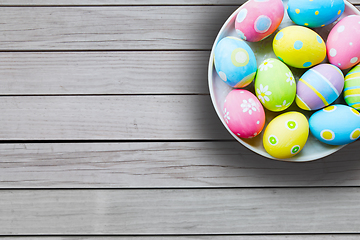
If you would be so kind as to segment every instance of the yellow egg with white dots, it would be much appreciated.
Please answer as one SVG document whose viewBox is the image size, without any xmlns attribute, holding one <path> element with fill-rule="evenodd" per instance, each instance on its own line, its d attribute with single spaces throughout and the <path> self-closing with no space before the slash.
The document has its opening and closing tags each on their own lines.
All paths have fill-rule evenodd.
<svg viewBox="0 0 360 240">
<path fill-rule="evenodd" d="M 324 40 L 314 31 L 306 27 L 298 26 L 294 25 L 285 28 L 279 31 L 275 36 L 273 42 L 273 49 L 275 54 L 280 60 L 293 67 L 300 68 L 307 68 L 311 67 L 320 63 L 325 59 L 326 55 L 326 48 Z"/>
<path fill-rule="evenodd" d="M 292 157 L 299 153 L 303 148 L 308 138 L 309 132 L 309 126 L 307 118 L 302 114 L 298 112 L 292 111 L 281 114 L 274 118 L 267 126 L 264 132 L 263 139 L 263 145 L 266 151 L 272 156 L 279 159 L 283 159 Z"/>
</svg>

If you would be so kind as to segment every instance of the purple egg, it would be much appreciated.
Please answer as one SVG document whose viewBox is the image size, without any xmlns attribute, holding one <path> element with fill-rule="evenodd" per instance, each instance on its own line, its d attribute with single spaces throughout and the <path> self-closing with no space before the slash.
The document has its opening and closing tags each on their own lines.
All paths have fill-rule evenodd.
<svg viewBox="0 0 360 240">
<path fill-rule="evenodd" d="M 297 84 L 297 93 L 295 101 L 299 107 L 305 110 L 316 110 L 324 107 L 329 105 L 335 101 L 339 96 L 343 89 L 344 85 L 344 76 L 339 68 L 331 64 L 320 64 L 312 68 L 307 71 L 302 75 Z"/>
</svg>

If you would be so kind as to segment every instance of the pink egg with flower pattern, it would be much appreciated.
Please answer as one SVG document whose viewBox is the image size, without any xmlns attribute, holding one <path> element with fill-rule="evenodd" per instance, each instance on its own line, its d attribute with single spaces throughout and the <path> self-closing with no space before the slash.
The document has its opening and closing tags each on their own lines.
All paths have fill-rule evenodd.
<svg viewBox="0 0 360 240">
<path fill-rule="evenodd" d="M 354 66 L 360 62 L 360 15 L 351 15 L 346 17 L 341 20 L 333 27 L 328 36 L 327 43 L 326 42 L 327 50 L 327 55 L 330 63 L 344 70 L 350 68 Z"/>
<path fill-rule="evenodd" d="M 257 136 L 262 130 L 264 126 L 265 122 L 265 113 L 263 107 L 257 98 L 254 94 L 246 90 L 240 89 L 233 89 L 227 96 L 225 100 L 223 111 L 223 118 L 225 122 L 231 131 L 237 136 L 241 138 L 251 138 Z"/>
<path fill-rule="evenodd" d="M 235 20 L 235 28 L 238 35 L 244 40 L 252 42 L 257 42 L 267 37 L 273 33 L 277 29 L 281 22 L 283 18 L 284 14 L 284 9 L 283 4 L 281 0 L 249 0 L 238 9 L 238 13 Z"/>
</svg>

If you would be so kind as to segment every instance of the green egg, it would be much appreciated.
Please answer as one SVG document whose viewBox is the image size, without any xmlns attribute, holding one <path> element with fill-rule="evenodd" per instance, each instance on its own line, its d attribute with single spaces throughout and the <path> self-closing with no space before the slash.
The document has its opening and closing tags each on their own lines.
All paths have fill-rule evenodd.
<svg viewBox="0 0 360 240">
<path fill-rule="evenodd" d="M 286 64 L 277 59 L 273 58 L 270 58 L 265 60 L 259 65 L 256 76 L 255 81 L 255 91 L 256 95 L 265 108 L 271 111 L 276 111 L 274 112 L 282 111 L 289 107 L 293 102 L 295 98 L 296 94 L 296 84 L 295 79 L 291 71 Z"/>
</svg>

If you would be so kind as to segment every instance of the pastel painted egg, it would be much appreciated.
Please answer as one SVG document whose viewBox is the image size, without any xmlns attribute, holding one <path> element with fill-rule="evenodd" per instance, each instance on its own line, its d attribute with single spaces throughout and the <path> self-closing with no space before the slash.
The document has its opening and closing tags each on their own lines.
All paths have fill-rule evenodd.
<svg viewBox="0 0 360 240">
<path fill-rule="evenodd" d="M 313 28 L 322 27 L 329 24 L 333 22 L 341 16 L 344 11 L 345 7 L 344 0 L 314 0 L 316 1 L 310 0 L 289 0 L 287 12 L 291 20 L 298 25 L 306 26 Z"/>
<path fill-rule="evenodd" d="M 352 107 L 358 110 L 360 110 L 360 64 L 351 69 L 345 77 L 344 90 L 344 98 L 347 104 Z"/>
<path fill-rule="evenodd" d="M 234 89 L 230 91 L 225 100 L 224 106 L 223 117 L 227 125 L 232 132 L 237 136 L 243 138 L 251 138 L 257 136 L 262 130 L 264 126 L 265 122 L 265 115 L 264 110 L 261 104 L 254 94 L 246 90 L 240 89 Z"/>
<path fill-rule="evenodd" d="M 340 69 L 335 66 L 331 64 L 320 64 L 306 71 L 300 78 L 297 84 L 297 89 L 296 102 L 298 106 L 302 109 L 307 110 L 316 110 L 324 107 L 329 105 L 335 101 L 339 96 L 343 89 L 344 85 L 344 78 L 343 74 Z"/>
<path fill-rule="evenodd" d="M 350 68 L 354 66 L 360 62 L 360 15 L 351 15 L 346 17 L 341 20 L 334 26 L 330 32 L 326 43 L 329 62 L 337 66 L 341 69 L 346 69 Z"/>
<path fill-rule="evenodd" d="M 281 0 L 249 0 L 239 8 L 239 11 L 235 20 L 235 28 L 238 35 L 244 40 L 252 42 L 256 42 L 261 40 L 267 37 L 273 33 L 277 29 L 281 22 L 283 18 L 284 14 L 284 9 L 283 4 Z"/>
<path fill-rule="evenodd" d="M 282 114 L 276 117 L 269 123 L 264 132 L 263 139 L 263 144 L 266 151 L 272 156 L 280 159 L 289 158 L 299 153 L 303 148 L 308 138 L 309 132 L 309 126 L 307 118 L 302 114 L 298 112 L 291 111 Z"/>
<path fill-rule="evenodd" d="M 215 68 L 218 74 L 223 81 L 232 87 L 239 88 L 244 87 L 250 84 L 254 78 L 256 73 L 257 68 L 257 64 L 255 56 L 252 50 L 245 41 L 238 38 L 232 37 L 225 37 L 219 41 L 215 48 L 214 54 L 214 58 Z"/>
<path fill-rule="evenodd" d="M 292 73 L 286 64 L 277 59 L 273 58 L 270 58 L 263 61 L 260 65 L 256 75 L 255 82 L 255 92 L 258 98 L 266 109 L 273 111 L 280 111 L 284 110 L 290 106 L 295 99 L 296 91 L 296 84 L 295 79 Z"/>
<path fill-rule="evenodd" d="M 308 68 L 320 63 L 325 59 L 326 55 L 326 47 L 324 42 L 322 38 L 314 31 L 308 28 L 300 26 L 293 25 L 285 28 L 279 31 L 276 35 L 273 41 L 273 49 L 276 56 L 281 60 L 287 64 L 293 67 L 300 68 Z"/>
<path fill-rule="evenodd" d="M 314 113 L 309 119 L 310 129 L 311 133 L 320 141 L 332 145 L 342 145 L 350 143 L 354 141 L 359 138 L 360 134 L 360 113 L 353 108 L 346 105 L 336 104 L 327 107 Z"/>
</svg>

